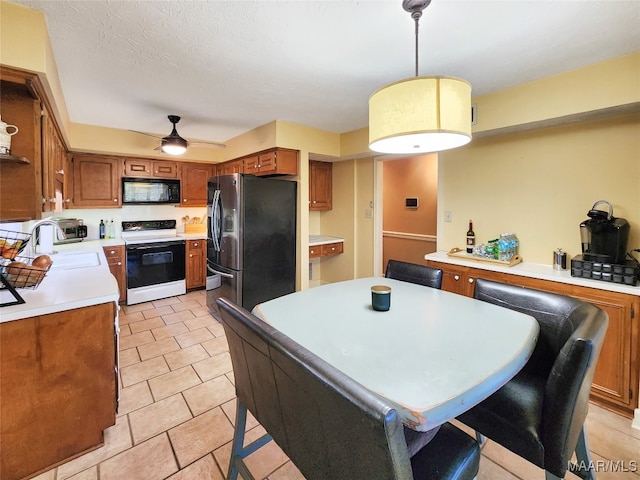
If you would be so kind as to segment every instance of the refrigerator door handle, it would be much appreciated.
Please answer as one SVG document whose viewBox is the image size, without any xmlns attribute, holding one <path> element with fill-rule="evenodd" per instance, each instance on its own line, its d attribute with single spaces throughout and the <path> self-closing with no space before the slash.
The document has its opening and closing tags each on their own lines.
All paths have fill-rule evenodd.
<svg viewBox="0 0 640 480">
<path fill-rule="evenodd" d="M 220 204 L 220 190 L 215 190 L 212 203 L 212 213 L 211 230 L 211 234 L 214 245 L 216 251 L 221 251 L 220 238 L 220 210 L 219 208 Z"/>
<path fill-rule="evenodd" d="M 234 275 L 219 271 L 214 269 L 208 265 L 207 266 L 207 270 L 215 274 L 217 274 L 223 277 L 227 278 L 231 278 L 231 279 L 235 278 Z"/>
</svg>

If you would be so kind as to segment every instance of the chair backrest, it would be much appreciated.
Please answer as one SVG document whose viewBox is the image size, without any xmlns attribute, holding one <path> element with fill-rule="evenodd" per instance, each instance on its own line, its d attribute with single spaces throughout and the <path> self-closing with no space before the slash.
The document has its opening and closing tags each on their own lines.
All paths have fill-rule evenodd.
<svg viewBox="0 0 640 480">
<path fill-rule="evenodd" d="M 386 268 L 385 277 L 439 289 L 441 289 L 443 273 L 441 269 L 437 269 L 423 265 L 414 264 L 395 260 L 389 260 Z"/>
<path fill-rule="evenodd" d="M 232 361 L 237 396 L 299 469 L 307 479 L 413 479 L 412 471 L 402 424 L 397 413 L 384 399 L 362 386 L 260 319 L 224 298 L 218 301 Z"/>
<path fill-rule="evenodd" d="M 608 315 L 601 309 L 589 303 L 567 296 L 485 280 L 477 279 L 474 298 L 528 314 L 536 318 L 540 327 L 539 338 L 533 353 L 523 370 L 530 374 L 546 378 L 542 417 L 542 439 L 545 450 L 545 465 L 547 470 L 564 470 L 568 459 L 572 455 L 587 414 L 589 394 L 598 357 L 603 344 L 608 323 Z"/>
</svg>

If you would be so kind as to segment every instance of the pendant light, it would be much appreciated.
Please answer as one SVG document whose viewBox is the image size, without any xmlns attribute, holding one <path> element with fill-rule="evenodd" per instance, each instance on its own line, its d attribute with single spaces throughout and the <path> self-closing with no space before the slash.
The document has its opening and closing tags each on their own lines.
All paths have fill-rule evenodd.
<svg viewBox="0 0 640 480">
<path fill-rule="evenodd" d="M 432 0 L 403 0 L 402 4 L 405 11 L 410 12 L 415 24 L 415 77 L 399 81 L 386 86 L 373 93 L 369 100 L 369 149 L 380 153 L 405 154 L 435 152 L 463 146 L 471 140 L 471 85 L 466 81 L 455 77 L 437 76 L 418 76 L 418 38 L 419 20 L 424 9 L 430 4 Z"/>
<path fill-rule="evenodd" d="M 180 155 L 185 153 L 188 144 L 186 140 L 179 135 L 176 128 L 176 123 L 178 123 L 181 117 L 174 115 L 169 115 L 168 117 L 173 126 L 171 133 L 167 136 L 162 138 L 161 145 L 162 152 L 172 155 Z"/>
</svg>

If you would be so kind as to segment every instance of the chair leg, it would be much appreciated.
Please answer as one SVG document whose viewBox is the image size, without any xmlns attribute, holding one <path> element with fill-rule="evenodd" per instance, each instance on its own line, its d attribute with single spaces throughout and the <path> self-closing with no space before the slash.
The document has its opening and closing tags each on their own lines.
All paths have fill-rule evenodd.
<svg viewBox="0 0 640 480">
<path fill-rule="evenodd" d="M 272 439 L 270 435 L 266 434 L 244 447 L 247 412 L 246 406 L 237 397 L 236 417 L 232 447 L 230 458 L 227 480 L 237 480 L 238 472 L 244 480 L 256 480 L 247 468 L 243 460 L 245 458 L 267 443 Z"/>
<path fill-rule="evenodd" d="M 572 471 L 585 480 L 596 480 L 588 443 L 584 424 L 580 433 L 576 447 L 576 451 L 577 465 L 575 470 Z"/>
<path fill-rule="evenodd" d="M 561 478 L 547 471 L 545 471 L 545 479 L 548 480 L 562 480 Z"/>
<path fill-rule="evenodd" d="M 481 449 L 484 447 L 487 439 L 486 436 L 485 436 L 478 431 L 476 430 L 475 432 L 476 436 L 476 440 L 477 440 Z"/>
</svg>

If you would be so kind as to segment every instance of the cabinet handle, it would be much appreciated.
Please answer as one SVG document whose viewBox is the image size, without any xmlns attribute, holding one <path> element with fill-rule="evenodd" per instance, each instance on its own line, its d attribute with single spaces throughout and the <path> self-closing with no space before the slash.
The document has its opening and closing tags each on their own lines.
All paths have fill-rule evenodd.
<svg viewBox="0 0 640 480">
<path fill-rule="evenodd" d="M 314 200 L 311 202 L 314 204 L 317 202 Z"/>
<path fill-rule="evenodd" d="M 56 170 L 55 173 L 57 174 L 64 175 L 64 170 L 62 169 L 58 170 Z"/>
<path fill-rule="evenodd" d="M 310 253 L 313 254 L 315 253 L 315 250 L 311 250 Z"/>
<path fill-rule="evenodd" d="M 469 284 L 473 284 L 474 283 L 474 279 L 473 278 L 469 278 L 468 281 Z"/>
<path fill-rule="evenodd" d="M 56 199 L 54 198 L 50 198 L 49 201 L 51 203 L 56 203 Z"/>
<path fill-rule="evenodd" d="M 335 247 L 331 247 L 331 250 L 334 251 L 335 251 Z"/>
<path fill-rule="evenodd" d="M 186 197 L 184 200 L 183 198 L 183 202 L 186 203 L 187 201 Z"/>
<path fill-rule="evenodd" d="M 118 262 L 117 265 L 120 266 L 122 265 L 122 262 Z"/>
<path fill-rule="evenodd" d="M 114 197 L 113 202 L 117 202 L 118 201 L 116 197 L 115 199 Z"/>
<path fill-rule="evenodd" d="M 65 199 L 64 202 L 67 203 L 71 203 L 71 200 L 69 199 Z"/>
<path fill-rule="evenodd" d="M 194 244 L 194 247 L 198 247 L 199 245 L 196 241 Z"/>
<path fill-rule="evenodd" d="M 458 275 L 454 275 L 454 280 L 458 281 L 460 278 L 460 276 Z"/>
<path fill-rule="evenodd" d="M 193 257 L 193 254 L 189 254 L 189 257 Z"/>
</svg>

